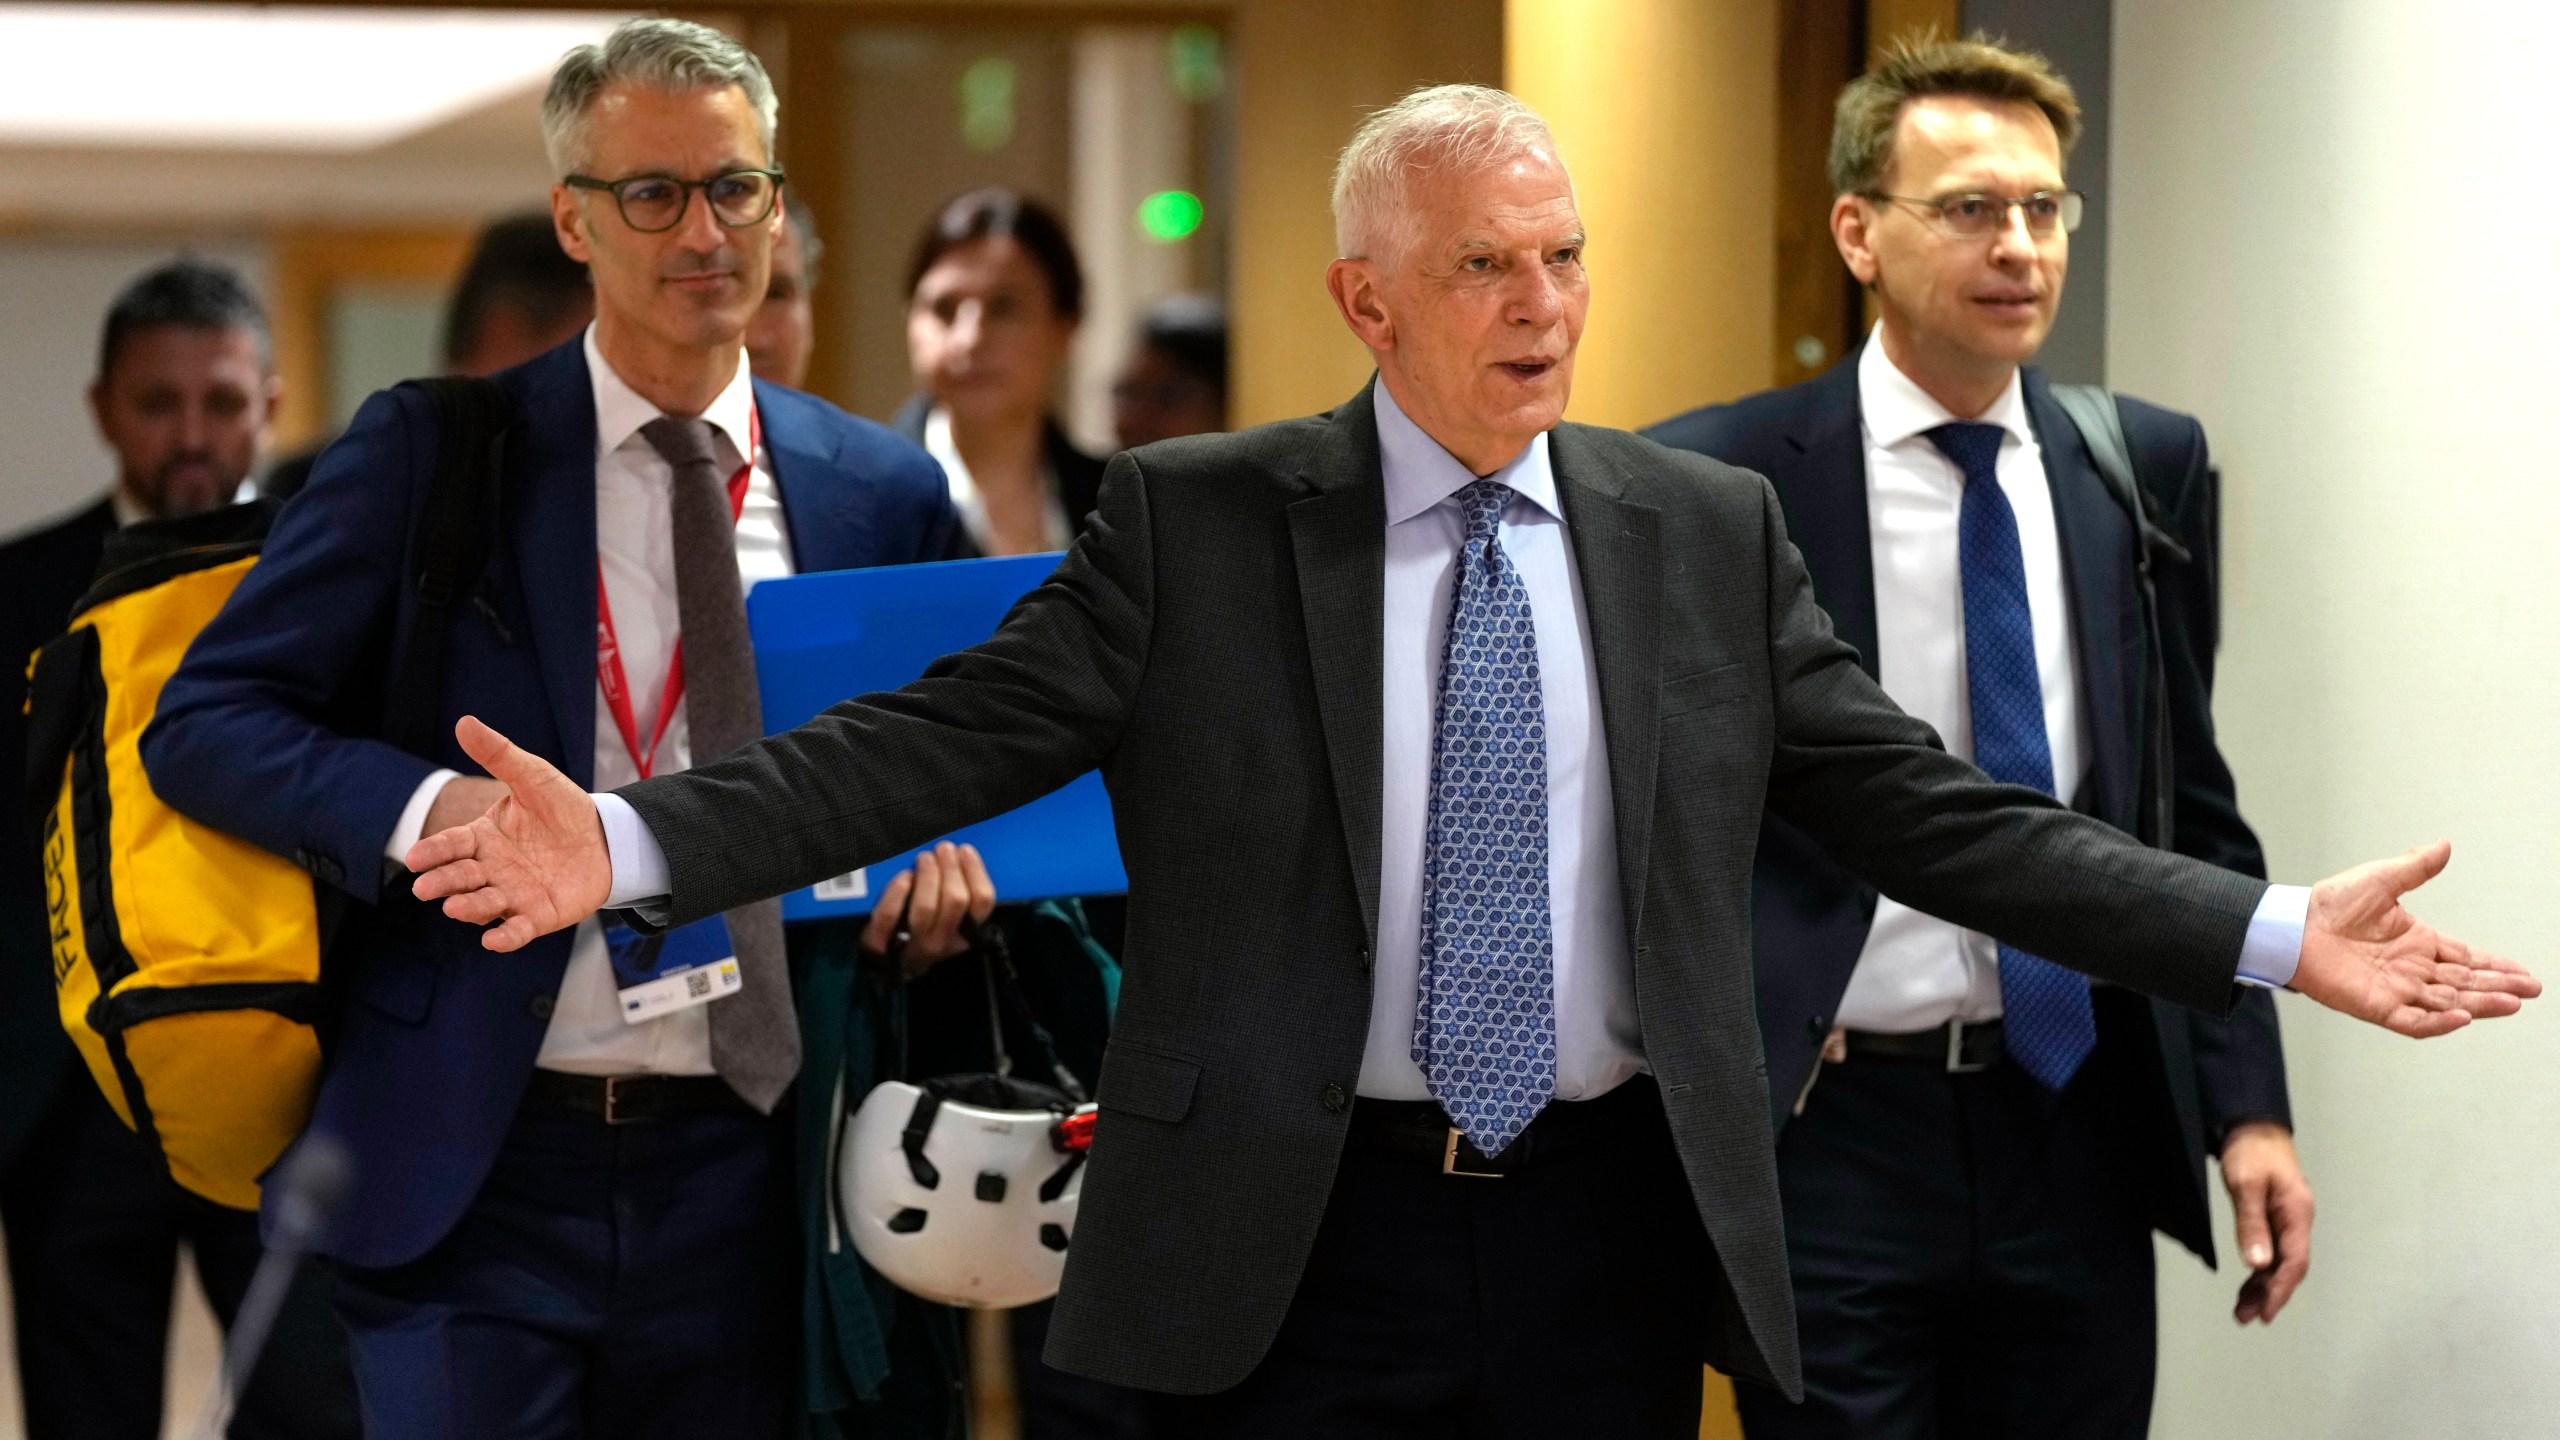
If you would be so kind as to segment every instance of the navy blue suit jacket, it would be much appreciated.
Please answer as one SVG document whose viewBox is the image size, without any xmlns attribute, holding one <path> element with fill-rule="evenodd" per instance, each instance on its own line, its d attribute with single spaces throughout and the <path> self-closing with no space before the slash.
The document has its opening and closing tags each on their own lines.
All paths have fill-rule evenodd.
<svg viewBox="0 0 2560 1440">
<path fill-rule="evenodd" d="M 1649 438 L 1760 472 L 1772 482 L 1821 604 L 1871 676 L 1876 673 L 1877 621 L 1856 351 L 1824 375 L 1798 385 L 1687 413 L 1645 431 Z M 2136 470 L 2161 506 L 2163 523 L 2194 557 L 2156 571 L 2175 753 L 2175 850 L 2257 878 L 2266 873 L 2260 846 L 2239 812 L 2231 775 L 2215 741 L 2210 704 L 2218 621 L 2215 494 L 2203 431 L 2195 419 L 2127 398 L 2121 407 Z M 2040 372 L 2024 371 L 2025 398 L 2051 486 L 2093 755 L 2090 776 L 2074 807 L 2133 832 L 2140 799 L 2149 690 L 2132 526 Z M 1757 997 L 1776 1126 L 1782 1127 L 1813 1071 L 1870 929 L 1877 895 L 1802 831 L 1775 819 L 1764 822 L 1753 887 Z M 2160 1001 L 2147 1001 L 2159 1062 L 2153 1133 L 2135 1138 L 2156 1161 L 2153 1214 L 2158 1227 L 2210 1262 L 2214 1259 L 2203 1163 L 2232 1125 L 2257 1118 L 2291 1123 L 2276 1010 L 2267 991 L 2246 989 L 2228 1020 L 2211 1019 Z"/>
<path fill-rule="evenodd" d="M 436 766 L 481 774 L 452 738 L 453 721 L 472 713 L 589 787 L 595 770 L 596 418 L 582 343 L 575 340 L 497 378 L 522 414 L 506 453 L 504 524 L 480 604 L 452 607 L 437 755 L 413 756 L 375 739 L 384 661 L 414 619 L 401 579 L 435 457 L 434 420 L 422 396 L 398 389 L 375 394 L 319 460 L 309 485 L 282 513 L 259 561 L 169 682 L 142 749 L 157 792 L 180 811 L 296 860 L 358 901 L 359 940 L 332 953 L 347 999 L 311 1126 L 350 1145 L 358 1178 L 324 1250 L 359 1267 L 395 1266 L 422 1255 L 451 1229 L 483 1182 L 531 1074 L 571 946 L 565 930 L 503 957 L 481 949 L 478 932 L 413 899 L 381 854 L 409 797 Z M 912 444 L 812 397 L 758 381 L 754 388 L 796 569 L 804 572 L 941 559 L 957 525 L 938 466 Z"/>
</svg>

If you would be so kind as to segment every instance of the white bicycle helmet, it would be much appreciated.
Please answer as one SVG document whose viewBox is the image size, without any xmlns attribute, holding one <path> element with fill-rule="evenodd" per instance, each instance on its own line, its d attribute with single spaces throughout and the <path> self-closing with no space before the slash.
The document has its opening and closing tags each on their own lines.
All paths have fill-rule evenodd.
<svg viewBox="0 0 2560 1440">
<path fill-rule="evenodd" d="M 1062 1091 L 1003 1075 L 981 1074 L 882 1083 L 873 1089 L 841 1132 L 835 1172 L 841 1218 L 860 1256 L 895 1285 L 927 1299 L 955 1306 L 1009 1308 L 1048 1299 L 1059 1290 L 1095 1114 L 1092 1104 L 1077 1105 Z"/>
</svg>

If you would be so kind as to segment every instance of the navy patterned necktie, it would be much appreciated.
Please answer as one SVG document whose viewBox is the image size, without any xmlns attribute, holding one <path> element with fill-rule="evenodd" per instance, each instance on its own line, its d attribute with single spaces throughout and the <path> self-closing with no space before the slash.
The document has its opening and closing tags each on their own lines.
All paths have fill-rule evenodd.
<svg viewBox="0 0 2560 1440">
<path fill-rule="evenodd" d="M 1975 763 L 1995 780 L 2057 794 L 2016 516 L 1997 481 L 1996 464 L 2005 431 L 1997 425 L 1952 422 L 1930 430 L 1927 437 L 1960 469 L 1965 481 L 1959 528 L 1965 650 Z M 2078 974 L 2004 944 L 1998 947 L 2005 1047 L 2020 1066 L 2047 1089 L 2060 1091 L 2095 1047 L 2094 1017 L 2088 981 Z"/>
<path fill-rule="evenodd" d="M 1499 543 L 1498 526 L 1512 490 L 1500 481 L 1478 480 L 1457 493 L 1466 528 L 1444 653 L 1437 708 L 1423 878 L 1420 982 L 1412 1055 L 1435 1098 L 1476 1149 L 1490 1157 L 1508 1146 L 1555 1094 L 1557 1057 L 1549 886 L 1546 739 L 1536 639 L 1528 590 Z"/>
</svg>

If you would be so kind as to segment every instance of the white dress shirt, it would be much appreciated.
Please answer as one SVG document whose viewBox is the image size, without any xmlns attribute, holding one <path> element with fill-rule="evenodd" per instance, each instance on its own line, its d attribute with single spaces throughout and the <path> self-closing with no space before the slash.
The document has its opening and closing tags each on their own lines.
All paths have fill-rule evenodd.
<svg viewBox="0 0 2560 1440">
<path fill-rule="evenodd" d="M 642 747 L 654 729 L 679 629 L 671 514 L 672 467 L 639 432 L 663 413 L 624 382 L 603 359 L 590 326 L 585 343 L 597 421 L 597 552 Z M 634 1025 L 623 1020 L 598 920 L 581 922 L 537 1063 L 540 1068 L 588 1074 L 712 1074 L 707 1005 L 697 1005 Z M 794 572 L 768 447 L 758 446 L 737 528 L 737 551 L 743 585 Z M 714 429 L 714 447 L 723 468 L 733 470 L 751 433 L 752 379 L 742 352 L 733 378 L 701 415 Z M 596 790 L 610 790 L 641 778 L 598 683 L 593 736 Z M 413 796 L 387 851 L 395 860 L 415 842 L 434 794 L 454 772 L 438 771 Z M 673 773 L 690 763 L 688 722 L 680 706 L 657 749 L 654 773 Z"/>
<path fill-rule="evenodd" d="M 1879 337 L 1865 347 L 1858 366 L 1878 641 L 1877 666 L 1882 687 L 1904 711 L 1932 725 L 1953 754 L 1973 756 L 1959 543 L 1964 476 L 1926 434 L 1956 418 L 1892 364 Z M 1995 473 L 2017 523 L 2056 792 L 2067 803 L 2079 792 L 2090 760 L 2070 608 L 2051 491 L 2018 376 L 1977 420 L 2004 430 Z M 1840 1007 L 1838 1023 L 1857 1030 L 1900 1032 L 1924 1030 L 1955 1020 L 1978 1023 L 2002 1014 L 1995 941 L 1881 897 L 1867 941 Z"/>
<path fill-rule="evenodd" d="M 1645 1068 L 1619 889 L 1612 796 L 1596 674 L 1578 574 L 1549 458 L 1548 438 L 1543 434 L 1494 476 L 1515 492 L 1500 523 L 1499 542 L 1528 591 L 1533 612 L 1547 734 L 1549 889 L 1558 1054 L 1557 1098 L 1596 1098 Z M 1386 497 L 1382 718 L 1381 875 L 1371 1017 L 1357 1093 L 1381 1099 L 1418 1100 L 1432 1098 L 1411 1052 L 1418 997 L 1422 882 L 1434 732 L 1444 648 L 1465 527 L 1456 494 L 1478 478 L 1400 411 L 1383 379 L 1374 388 Z"/>
<path fill-rule="evenodd" d="M 927 412 L 921 447 L 942 466 L 950 496 L 964 530 L 982 554 L 996 555 L 996 539 L 984 497 L 958 448 L 947 407 L 937 404 Z M 1057 479 L 1044 461 L 1042 468 L 1044 548 L 1063 551 L 1073 542 L 1074 530 L 1058 491 Z"/>
<path fill-rule="evenodd" d="M 1903 710 L 1933 726 L 1953 754 L 1973 756 L 1959 542 L 1964 476 L 1927 436 L 1928 430 L 1958 419 L 1892 364 L 1879 335 L 1863 349 L 1858 371 L 1877 623 L 1877 669 L 1882 687 Z M 2085 781 L 2091 750 L 2052 492 L 2017 374 L 1979 421 L 2005 431 L 1996 464 L 1997 481 L 2015 513 L 2057 793 L 2067 804 Z M 1837 1024 L 1850 1029 L 1899 1033 L 1994 1019 L 2002 1014 L 1996 941 L 1880 896 L 1870 931 L 1840 1006 Z M 2275 886 L 2253 922 L 2242 978 L 2281 983 L 2291 978 L 2307 891 Z"/>
</svg>

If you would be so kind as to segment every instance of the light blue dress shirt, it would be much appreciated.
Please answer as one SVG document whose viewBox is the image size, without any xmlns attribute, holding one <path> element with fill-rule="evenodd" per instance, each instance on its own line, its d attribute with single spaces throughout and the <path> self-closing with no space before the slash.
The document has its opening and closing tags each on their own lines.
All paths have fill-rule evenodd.
<svg viewBox="0 0 2560 1440">
<path fill-rule="evenodd" d="M 1514 490 L 1497 539 L 1530 594 L 1547 735 L 1550 914 L 1557 1042 L 1557 1097 L 1568 1101 L 1597 1097 L 1645 1068 L 1619 886 L 1613 806 L 1596 674 L 1578 573 L 1549 457 L 1548 437 L 1540 434 L 1519 456 L 1490 476 Z M 1456 494 L 1478 478 L 1404 414 L 1383 379 L 1374 387 L 1387 519 L 1383 608 L 1381 869 L 1371 1017 L 1357 1091 L 1379 1099 L 1430 1099 L 1424 1075 L 1410 1057 L 1419 985 L 1421 891 L 1438 693 L 1465 527 Z"/>
</svg>

